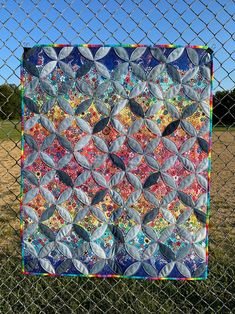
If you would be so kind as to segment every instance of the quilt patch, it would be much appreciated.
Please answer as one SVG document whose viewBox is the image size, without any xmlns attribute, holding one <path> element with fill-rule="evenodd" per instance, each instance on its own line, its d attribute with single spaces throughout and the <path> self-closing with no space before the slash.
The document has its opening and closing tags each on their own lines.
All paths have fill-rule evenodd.
<svg viewBox="0 0 235 314">
<path fill-rule="evenodd" d="M 160 279 L 205 279 L 207 275 L 208 232 L 212 102 L 212 55 L 210 49 L 200 46 L 181 46 L 164 45 L 149 47 L 141 45 L 117 46 L 77 45 L 44 45 L 24 49 L 21 70 L 22 94 L 22 133 L 21 217 L 22 265 L 24 274 L 53 275 L 66 275 Z"/>
</svg>

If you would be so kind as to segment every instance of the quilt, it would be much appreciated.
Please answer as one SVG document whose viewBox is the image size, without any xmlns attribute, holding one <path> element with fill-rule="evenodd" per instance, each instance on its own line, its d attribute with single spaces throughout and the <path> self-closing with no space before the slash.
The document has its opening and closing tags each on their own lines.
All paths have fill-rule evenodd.
<svg viewBox="0 0 235 314">
<path fill-rule="evenodd" d="M 21 66 L 22 108 L 21 204 L 22 273 L 26 274 L 56 276 L 120 277 L 129 278 L 190 280 L 207 278 L 209 203 L 212 103 L 212 51 L 206 46 L 193 46 L 159 45 L 155 46 L 133 45 L 105 46 L 95 45 L 38 45 L 24 50 Z"/>
</svg>

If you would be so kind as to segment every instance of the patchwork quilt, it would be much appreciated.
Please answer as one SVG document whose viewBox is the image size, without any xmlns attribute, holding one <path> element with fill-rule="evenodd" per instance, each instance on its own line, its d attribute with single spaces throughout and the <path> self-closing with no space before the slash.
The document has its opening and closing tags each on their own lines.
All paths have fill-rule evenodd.
<svg viewBox="0 0 235 314">
<path fill-rule="evenodd" d="M 142 45 L 109 46 L 89 45 L 44 45 L 24 49 L 21 69 L 22 105 L 21 214 L 22 264 L 23 274 L 105 277 L 141 278 L 150 279 L 206 279 L 207 273 L 210 159 L 211 145 L 212 75 L 212 50 L 203 46 L 185 46 L 162 45 L 150 47 Z"/>
</svg>

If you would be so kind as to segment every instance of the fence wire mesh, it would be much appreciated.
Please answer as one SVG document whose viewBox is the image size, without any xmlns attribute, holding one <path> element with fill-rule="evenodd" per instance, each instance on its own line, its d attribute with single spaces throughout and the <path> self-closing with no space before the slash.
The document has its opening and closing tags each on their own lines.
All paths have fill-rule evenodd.
<svg viewBox="0 0 235 314">
<path fill-rule="evenodd" d="M 0 256 L 1 260 L 0 267 L 1 276 L 0 287 L 0 310 L 5 313 L 171 313 L 235 313 L 234 246 L 234 214 L 235 202 L 234 189 L 235 183 L 234 96 L 234 58 L 235 3 L 229 0 L 203 1 L 184 0 L 178 1 L 169 0 L 161 1 L 138 0 L 60 1 L 13 1 L 1 1 L 0 44 L 0 140 L 1 151 L 0 166 L 1 171 L 0 186 Z M 73 44 L 86 43 L 108 44 L 129 43 L 153 44 L 167 43 L 207 45 L 214 50 L 214 115 L 212 161 L 211 207 L 209 255 L 209 279 L 201 282 L 185 282 L 162 281 L 149 282 L 141 280 L 69 278 L 34 277 L 21 275 L 19 219 L 20 173 L 20 127 L 19 74 L 20 60 L 24 46 L 28 47 L 42 43 L 69 43 Z"/>
</svg>

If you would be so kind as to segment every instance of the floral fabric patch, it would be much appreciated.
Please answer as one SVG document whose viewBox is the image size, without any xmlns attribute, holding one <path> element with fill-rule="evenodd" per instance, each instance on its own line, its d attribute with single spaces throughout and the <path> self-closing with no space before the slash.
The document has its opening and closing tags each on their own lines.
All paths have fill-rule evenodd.
<svg viewBox="0 0 235 314">
<path fill-rule="evenodd" d="M 21 69 L 22 93 L 22 190 L 21 217 L 23 273 L 27 274 L 146 278 L 151 279 L 203 279 L 207 277 L 207 267 L 210 155 L 211 145 L 212 61 L 211 52 L 207 47 L 195 46 L 182 47 L 169 45 L 149 47 L 141 45 L 107 47 L 86 45 L 44 45 L 25 49 Z"/>
</svg>

